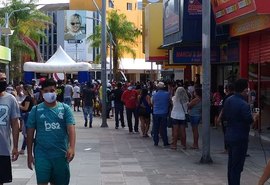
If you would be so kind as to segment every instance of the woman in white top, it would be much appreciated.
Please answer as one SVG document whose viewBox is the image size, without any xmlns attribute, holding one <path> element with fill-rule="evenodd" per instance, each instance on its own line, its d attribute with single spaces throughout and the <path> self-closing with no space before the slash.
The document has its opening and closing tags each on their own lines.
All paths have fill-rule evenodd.
<svg viewBox="0 0 270 185">
<path fill-rule="evenodd" d="M 171 112 L 171 116 L 173 125 L 173 139 L 171 149 L 177 149 L 177 142 L 179 130 L 180 128 L 181 136 L 181 144 L 184 150 L 185 148 L 186 150 L 186 119 L 185 115 L 187 112 L 188 108 L 187 106 L 189 99 L 185 89 L 183 87 L 179 87 L 176 89 L 175 96 L 172 97 L 173 107 Z"/>
</svg>

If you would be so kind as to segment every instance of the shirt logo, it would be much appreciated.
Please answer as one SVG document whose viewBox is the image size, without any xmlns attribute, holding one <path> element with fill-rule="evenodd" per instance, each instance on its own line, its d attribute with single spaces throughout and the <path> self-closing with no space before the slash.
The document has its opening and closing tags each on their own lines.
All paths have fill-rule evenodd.
<svg viewBox="0 0 270 185">
<path fill-rule="evenodd" d="M 65 115 L 61 112 L 59 112 L 58 116 L 60 119 L 64 119 L 63 116 Z"/>
<path fill-rule="evenodd" d="M 45 127 L 45 131 L 60 130 L 61 128 L 59 123 L 58 122 L 54 123 L 55 122 L 51 123 L 48 123 L 46 120 L 44 123 Z"/>
<path fill-rule="evenodd" d="M 42 119 L 46 118 L 45 117 L 45 115 L 43 114 L 39 117 Z"/>
</svg>

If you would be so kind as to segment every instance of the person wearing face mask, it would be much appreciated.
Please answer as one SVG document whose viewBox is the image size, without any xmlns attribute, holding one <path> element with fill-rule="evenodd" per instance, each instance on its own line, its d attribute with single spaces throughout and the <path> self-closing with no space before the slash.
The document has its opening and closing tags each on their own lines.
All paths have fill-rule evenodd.
<svg viewBox="0 0 270 185">
<path fill-rule="evenodd" d="M 19 121 L 20 113 L 19 106 L 14 96 L 6 92 L 5 91 L 7 86 L 5 73 L 0 72 L 0 110 L 2 114 L 0 116 L 0 167 L 0 185 L 3 185 L 3 183 L 8 183 L 12 182 L 12 175 L 11 160 L 16 161 L 19 155 L 18 150 L 19 127 Z M 12 131 L 12 143 L 13 147 L 11 152 L 11 139 L 10 137 Z M 10 152 L 12 156 L 10 158 Z"/>
<path fill-rule="evenodd" d="M 248 147 L 249 133 L 250 129 L 250 125 L 256 121 L 259 117 L 259 113 L 251 113 L 250 107 L 246 99 L 248 91 L 248 81 L 245 79 L 238 79 L 234 85 L 235 90 L 235 94 L 226 99 L 223 109 L 223 117 L 222 115 L 223 120 L 227 122 L 226 128 L 225 139 L 229 156 L 228 161 L 228 185 L 240 185 L 241 172 L 243 171 L 244 164 L 247 151 Z"/>
<path fill-rule="evenodd" d="M 68 185 L 70 178 L 69 162 L 73 160 L 75 153 L 75 121 L 71 110 L 69 106 L 63 103 L 57 102 L 56 83 L 53 79 L 47 79 L 43 82 L 41 91 L 44 101 L 44 102 L 34 106 L 29 114 L 26 126 L 27 126 L 27 142 L 28 164 L 28 168 L 32 170 L 32 166 L 35 161 L 35 167 L 37 182 L 39 184 L 57 184 Z M 34 134 L 35 136 L 35 142 L 34 139 Z"/>
</svg>

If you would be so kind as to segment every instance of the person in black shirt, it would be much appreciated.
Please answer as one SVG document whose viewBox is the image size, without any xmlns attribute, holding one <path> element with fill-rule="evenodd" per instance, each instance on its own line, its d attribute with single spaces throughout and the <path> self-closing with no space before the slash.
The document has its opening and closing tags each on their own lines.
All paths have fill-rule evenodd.
<svg viewBox="0 0 270 185">
<path fill-rule="evenodd" d="M 121 102 L 121 97 L 123 93 L 122 86 L 123 85 L 120 82 L 117 84 L 117 88 L 112 91 L 114 101 L 115 111 L 115 129 L 118 129 L 119 125 L 119 116 L 120 114 L 120 119 L 122 128 L 126 127 L 125 126 L 124 121 L 124 105 L 122 101 Z"/>
<path fill-rule="evenodd" d="M 57 101 L 62 102 L 64 102 L 64 92 L 65 86 L 63 84 L 62 80 L 58 80 L 57 83 L 56 94 L 57 92 Z"/>
<path fill-rule="evenodd" d="M 83 90 L 81 96 L 82 96 L 83 112 L 84 117 L 85 121 L 85 122 L 84 126 L 87 127 L 88 119 L 88 114 L 89 116 L 89 128 L 92 128 L 93 110 L 93 104 L 95 97 L 95 92 L 93 88 L 93 84 L 91 82 L 87 82 L 87 84 L 85 88 Z"/>
<path fill-rule="evenodd" d="M 223 120 L 222 121 L 223 111 L 223 107 L 227 98 L 228 98 L 234 94 L 234 88 L 233 84 L 227 84 L 224 89 L 225 93 L 226 94 L 221 103 L 221 108 L 219 116 L 217 121 L 219 122 L 217 123 L 221 123 L 222 127 L 222 130 L 225 138 L 227 122 Z M 227 153 L 227 145 L 225 141 L 225 139 L 224 140 L 224 151 L 221 153 Z"/>
<path fill-rule="evenodd" d="M 24 96 L 25 96 L 23 101 L 21 102 L 19 106 L 21 111 L 22 118 L 21 123 L 22 121 L 21 127 L 22 133 L 24 137 L 23 142 L 21 149 L 19 153 L 23 155 L 26 147 L 26 125 L 25 127 L 28 117 L 28 115 L 34 105 L 33 95 L 32 90 L 32 86 L 30 85 L 23 85 L 23 88 L 22 88 Z"/>
</svg>

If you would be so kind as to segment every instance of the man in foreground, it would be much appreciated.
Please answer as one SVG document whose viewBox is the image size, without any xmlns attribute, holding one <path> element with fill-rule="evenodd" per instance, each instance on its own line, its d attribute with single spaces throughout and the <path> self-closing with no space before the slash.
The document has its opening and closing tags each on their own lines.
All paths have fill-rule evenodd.
<svg viewBox="0 0 270 185">
<path fill-rule="evenodd" d="M 29 115 L 27 123 L 27 140 L 28 162 L 28 168 L 32 170 L 32 166 L 34 163 L 38 185 L 44 185 L 49 183 L 57 185 L 68 185 L 70 178 L 69 162 L 73 160 L 75 152 L 75 121 L 69 106 L 65 104 L 56 101 L 57 94 L 56 93 L 56 82 L 52 79 L 46 79 L 42 86 L 42 95 L 44 99 L 44 102 L 37 105 L 38 106 L 33 107 Z M 34 152 L 33 149 L 33 143 L 34 145 Z"/>
<path fill-rule="evenodd" d="M 20 111 L 19 106 L 14 96 L 10 94 L 5 92 L 7 85 L 6 79 L 6 75 L 4 73 L 0 72 L 0 110 L 1 114 L 0 119 L 0 185 L 3 185 L 3 183 L 8 183 L 12 182 L 12 177 L 11 160 L 16 161 L 19 155 L 18 150 L 19 127 L 19 123 Z M 13 148 L 11 153 L 11 139 L 10 141 L 11 129 L 12 130 L 13 144 Z M 10 158 L 10 151 L 12 156 Z"/>
<path fill-rule="evenodd" d="M 227 124 L 225 138 L 225 143 L 226 141 L 229 156 L 228 163 L 228 185 L 240 185 L 241 171 L 242 173 L 248 147 L 249 133 L 251 124 L 258 119 L 259 114 L 257 113 L 252 115 L 250 107 L 246 100 L 248 93 L 248 81 L 244 79 L 239 79 L 234 83 L 235 90 L 235 94 L 228 98 L 225 102 L 223 109 L 223 115 L 224 121 L 227 121 Z"/>
</svg>

